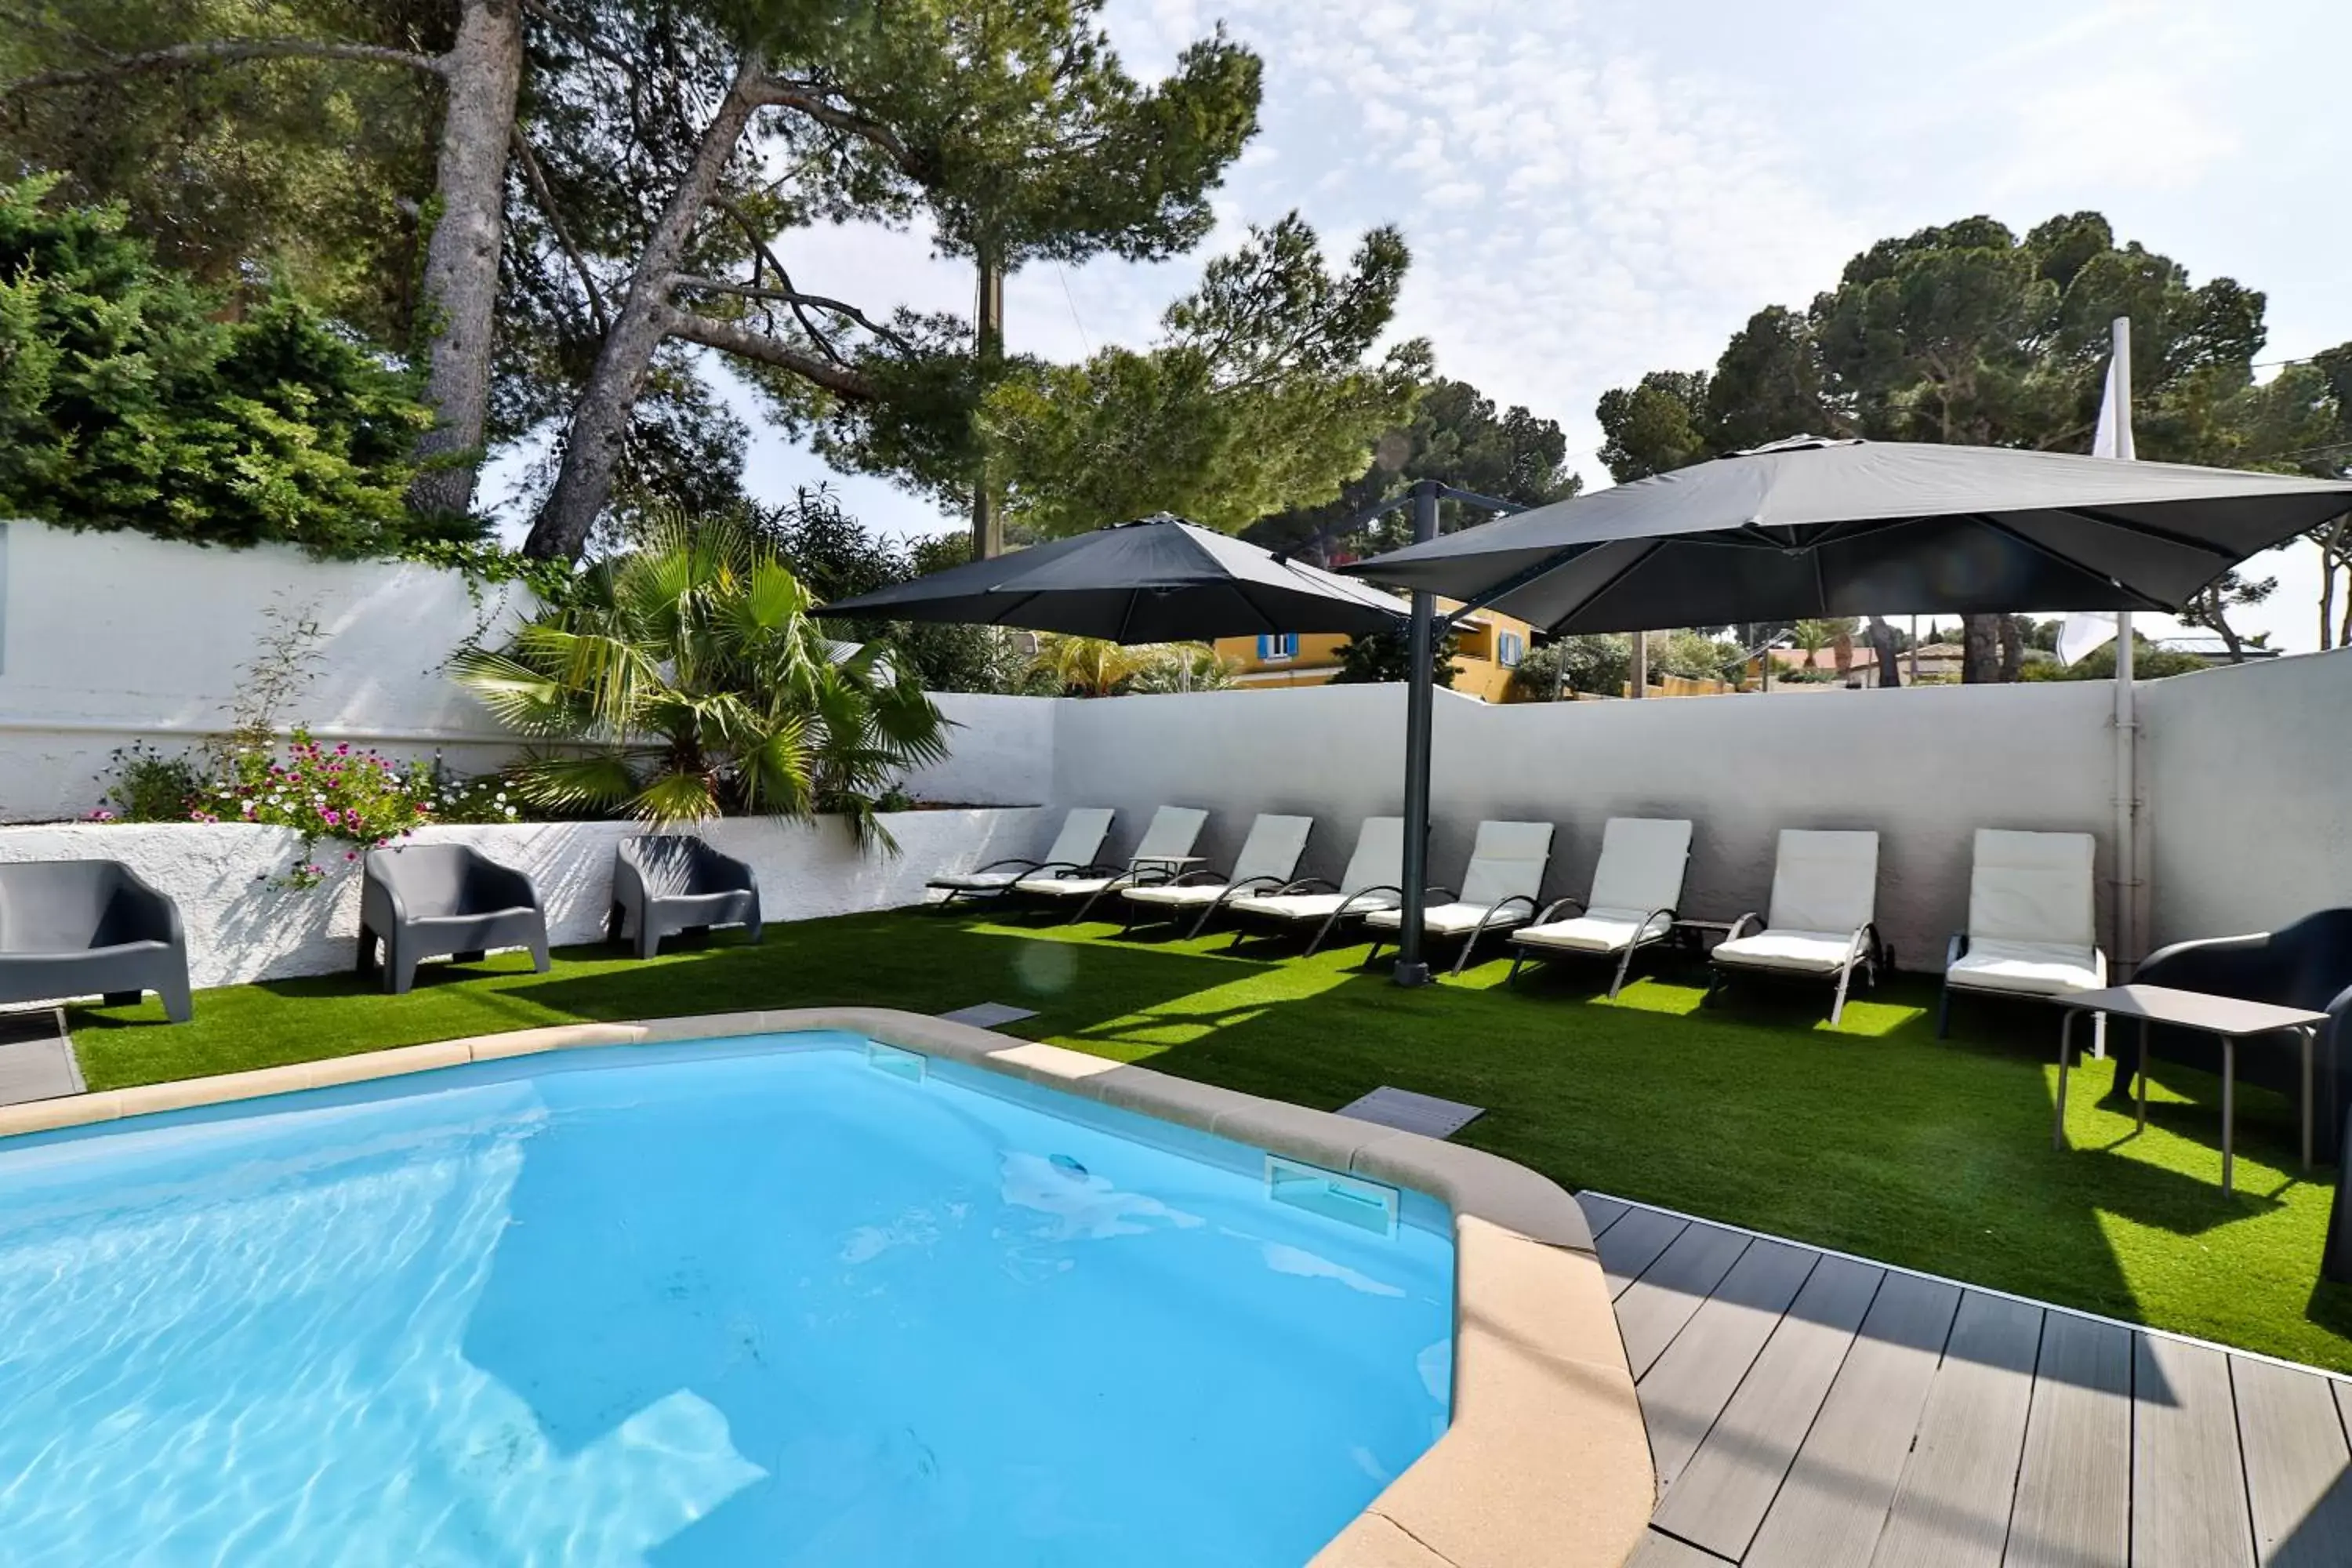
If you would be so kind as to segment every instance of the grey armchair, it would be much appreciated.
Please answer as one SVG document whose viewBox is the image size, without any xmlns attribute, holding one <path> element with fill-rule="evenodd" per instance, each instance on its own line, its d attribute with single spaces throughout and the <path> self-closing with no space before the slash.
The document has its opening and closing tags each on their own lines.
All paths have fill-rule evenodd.
<svg viewBox="0 0 2352 1568">
<path fill-rule="evenodd" d="M 748 864 L 719 852 L 694 836 L 648 836 L 621 840 L 615 847 L 613 900 L 607 925 L 608 941 L 633 937 L 636 958 L 651 959 L 663 937 L 724 925 L 740 925 L 751 942 L 760 941 L 762 924 L 757 879 Z"/>
<path fill-rule="evenodd" d="M 0 864 L 0 1003 L 29 1002 L 99 994 L 108 1005 L 134 1005 L 145 990 L 157 992 L 172 1022 L 186 1022 L 192 1016 L 185 936 L 176 904 L 123 864 L 113 860 L 71 860 Z"/>
<path fill-rule="evenodd" d="M 2352 907 L 2315 912 L 2273 932 L 2185 942 L 2163 948 L 2140 963 L 2131 978 L 2139 983 L 2326 1012 L 2332 1021 L 2314 1043 L 2315 1159 L 2336 1162 L 2346 1100 L 2344 1054 L 2352 1047 Z M 2299 1055 L 2292 1051 L 2240 1050 L 2236 1065 L 2237 1079 L 2275 1089 L 2294 1100 L 2301 1096 Z M 2158 1026 L 2148 1033 L 2150 1055 L 2219 1073 L 2221 1047 L 2211 1036 Z M 2114 1096 L 2127 1097 L 2132 1078 L 2145 1064 L 2135 1064 L 2134 1072 L 2116 1071 Z"/>
<path fill-rule="evenodd" d="M 382 942 L 383 989 L 393 994 L 410 991 L 417 964 L 425 956 L 451 955 L 460 962 L 478 961 L 492 947 L 528 947 L 539 973 L 551 968 L 544 910 L 527 876 L 494 862 L 467 845 L 415 845 L 370 851 L 364 865 L 357 967 L 363 974 L 375 963 L 377 942 Z"/>
</svg>

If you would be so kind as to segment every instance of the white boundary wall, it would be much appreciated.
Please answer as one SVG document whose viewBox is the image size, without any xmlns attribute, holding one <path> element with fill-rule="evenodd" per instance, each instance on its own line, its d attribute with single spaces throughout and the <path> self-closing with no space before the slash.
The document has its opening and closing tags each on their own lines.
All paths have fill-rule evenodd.
<svg viewBox="0 0 2352 1568">
<path fill-rule="evenodd" d="M 239 825 L 59 824 L 0 827 L 0 861 L 100 858 L 124 860 L 178 903 L 187 934 L 193 984 L 203 987 L 339 971 L 354 963 L 360 881 L 356 868 L 324 845 L 320 859 L 333 868 L 326 883 L 299 890 L 274 883 L 294 861 L 299 841 L 290 830 Z M 1052 825 L 1037 811 L 982 809 L 887 813 L 882 820 L 901 847 L 901 855 L 860 854 L 838 820 L 795 826 L 769 819 L 728 819 L 699 829 L 714 846 L 751 864 L 760 880 L 763 918 L 777 922 L 908 906 L 924 901 L 924 879 L 1012 855 L 1036 852 Z M 551 939 L 557 945 L 601 941 L 609 907 L 614 841 L 646 830 L 635 823 L 566 823 L 421 829 L 415 842 L 466 842 L 530 877 L 548 910 Z"/>
<path fill-rule="evenodd" d="M 464 640 L 497 637 L 536 605 L 517 585 L 469 584 L 463 574 L 399 562 L 318 562 L 288 546 L 205 549 L 125 531 L 78 533 L 36 522 L 0 522 L 0 822 L 82 818 L 100 803 L 112 752 L 142 739 L 168 754 L 194 748 L 228 729 L 242 672 L 254 659 L 273 610 L 318 621 L 318 675 L 278 718 L 309 723 L 319 737 L 375 747 L 399 759 L 443 757 L 457 773 L 487 772 L 515 753 L 515 741 L 445 674 L 444 662 Z M 944 696 L 940 704 L 955 721 L 950 759 L 908 781 L 919 798 L 964 805 L 1035 805 L 1051 784 L 1052 706 L 984 696 Z"/>
</svg>

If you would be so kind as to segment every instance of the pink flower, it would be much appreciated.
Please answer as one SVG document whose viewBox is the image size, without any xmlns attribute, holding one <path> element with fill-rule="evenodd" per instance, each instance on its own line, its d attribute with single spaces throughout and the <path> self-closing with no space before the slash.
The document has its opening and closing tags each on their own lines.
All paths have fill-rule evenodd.
<svg viewBox="0 0 2352 1568">
<path fill-rule="evenodd" d="M 341 820 L 341 814 L 332 808 L 327 808 L 321 811 L 322 821 L 329 826 L 335 826 Z"/>
<path fill-rule="evenodd" d="M 346 851 L 344 858 L 347 862 L 358 859 L 358 851 L 354 850 Z"/>
</svg>

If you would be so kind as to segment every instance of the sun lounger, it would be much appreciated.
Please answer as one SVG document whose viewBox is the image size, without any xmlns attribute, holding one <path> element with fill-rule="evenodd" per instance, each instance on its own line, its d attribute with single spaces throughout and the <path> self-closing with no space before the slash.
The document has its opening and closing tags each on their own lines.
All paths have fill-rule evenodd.
<svg viewBox="0 0 2352 1568">
<path fill-rule="evenodd" d="M 1271 893 L 1249 894 L 1232 900 L 1226 907 L 1237 917 L 1255 922 L 1295 930 L 1307 924 L 1317 927 L 1307 951 L 1311 955 L 1338 924 L 1348 919 L 1397 904 L 1402 897 L 1403 821 L 1402 817 L 1381 816 L 1364 818 L 1353 855 L 1339 882 L 1311 877 L 1286 883 Z"/>
<path fill-rule="evenodd" d="M 1457 974 L 1465 967 L 1479 937 L 1488 931 L 1510 930 L 1534 920 L 1555 829 L 1549 822 L 1484 821 L 1477 827 L 1472 855 L 1459 891 L 1439 889 L 1432 893 L 1446 895 L 1424 905 L 1423 930 L 1427 937 L 1461 942 L 1452 972 Z M 1377 957 L 1387 932 L 1402 932 L 1403 917 L 1401 910 L 1381 908 L 1364 917 L 1374 937 L 1368 964 Z"/>
<path fill-rule="evenodd" d="M 1147 919 L 1178 921 L 1197 910 L 1187 937 L 1201 934 L 1232 899 L 1255 892 L 1273 892 L 1290 881 L 1312 830 L 1314 817 L 1263 814 L 1257 816 L 1229 873 L 1202 868 L 1122 889 L 1128 929 Z"/>
<path fill-rule="evenodd" d="M 1209 814 L 1199 808 L 1162 805 L 1156 811 L 1127 867 L 1047 868 L 1023 877 L 1013 886 L 1015 894 L 1065 908 L 1076 905 L 1070 919 L 1082 920 L 1098 899 L 1141 882 L 1173 877 L 1188 858 Z"/>
<path fill-rule="evenodd" d="M 1769 918 L 1744 913 L 1709 956 L 1716 974 L 1709 999 L 1734 975 L 1832 981 L 1836 988 L 1829 1020 L 1838 1022 L 1857 968 L 1874 986 L 1882 954 L 1874 919 L 1878 837 L 1874 831 L 1788 830 L 1780 833 Z"/>
<path fill-rule="evenodd" d="M 992 862 L 971 872 L 931 878 L 926 887 L 947 893 L 946 906 L 961 900 L 996 899 L 1005 896 L 1021 879 L 1053 868 L 1078 872 L 1094 863 L 1115 815 L 1111 808 L 1085 807 L 1069 809 L 1055 841 L 1042 859 L 1009 858 Z"/>
<path fill-rule="evenodd" d="M 1975 837 L 1967 930 L 1950 939 L 1937 1029 L 1938 1038 L 1946 1034 L 1955 991 L 2041 997 L 2103 988 L 2106 984 L 2106 959 L 2095 945 L 2094 841 L 2089 834 L 1979 829 Z"/>
<path fill-rule="evenodd" d="M 1509 938 L 1516 950 L 1509 980 L 1515 980 L 1523 963 L 1556 958 L 1579 956 L 1615 961 L 1608 994 L 1613 999 L 1621 992 L 1636 952 L 1670 937 L 1682 894 L 1693 831 L 1692 823 L 1680 819 L 1612 818 L 1605 824 L 1601 851 L 1588 900 L 1561 899 Z M 1576 911 L 1570 919 L 1557 918 L 1570 908 Z"/>
</svg>

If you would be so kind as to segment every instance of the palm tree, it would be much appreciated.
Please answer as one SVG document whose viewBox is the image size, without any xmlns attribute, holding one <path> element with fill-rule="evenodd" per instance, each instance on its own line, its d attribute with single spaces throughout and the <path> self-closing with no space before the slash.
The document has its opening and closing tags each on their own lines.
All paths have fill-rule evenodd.
<svg viewBox="0 0 2352 1568">
<path fill-rule="evenodd" d="M 1066 694 L 1088 697 L 1118 695 L 1138 676 L 1143 673 L 1151 664 L 1148 650 L 1105 639 L 1072 635 L 1045 633 L 1039 636 L 1037 650 L 1031 662 L 1032 670 Z"/>
<path fill-rule="evenodd" d="M 880 643 L 850 649 L 829 641 L 812 616 L 810 593 L 739 517 L 695 520 L 673 514 L 650 525 L 641 549 L 590 568 L 572 599 L 526 624 L 504 651 L 471 650 L 455 661 L 456 677 L 511 729 L 539 743 L 513 774 L 525 799 L 556 811 L 621 811 L 665 824 L 743 812 L 807 820 L 821 813 L 841 814 L 860 843 L 897 847 L 877 820 L 877 803 L 910 769 L 945 757 L 945 720 L 908 671 L 894 668 Z"/>
</svg>

